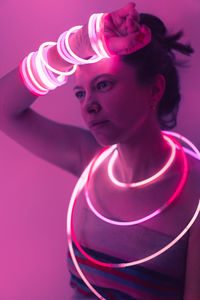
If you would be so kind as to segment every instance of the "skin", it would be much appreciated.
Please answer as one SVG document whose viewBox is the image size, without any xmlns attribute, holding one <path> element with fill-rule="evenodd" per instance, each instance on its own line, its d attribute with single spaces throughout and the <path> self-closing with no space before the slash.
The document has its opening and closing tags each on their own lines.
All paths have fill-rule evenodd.
<svg viewBox="0 0 200 300">
<path fill-rule="evenodd" d="M 162 165 L 169 154 L 170 149 L 163 140 L 155 112 L 152 108 L 152 104 L 159 102 L 164 92 L 165 86 L 165 80 L 162 75 L 158 75 L 154 83 L 150 86 L 141 85 L 137 80 L 134 68 L 122 62 L 119 56 L 111 59 L 105 59 L 95 64 L 80 66 L 76 72 L 76 83 L 74 89 L 75 94 L 80 103 L 81 112 L 82 116 L 98 143 L 102 146 L 117 144 L 119 155 L 117 165 L 121 176 L 127 181 L 138 180 L 149 176 L 156 172 Z M 90 120 L 97 121 L 108 121 L 100 126 L 90 127 Z"/>
<path fill-rule="evenodd" d="M 105 59 L 95 64 L 79 66 L 75 75 L 75 82 L 74 93 L 80 103 L 80 107 L 82 116 L 99 145 L 104 147 L 113 144 L 117 144 L 119 155 L 115 165 L 115 176 L 119 179 L 125 182 L 139 181 L 152 175 L 161 168 L 169 155 L 169 147 L 163 141 L 155 110 L 152 109 L 152 103 L 157 104 L 160 100 L 164 92 L 165 86 L 165 80 L 162 75 L 158 75 L 152 85 L 148 86 L 141 85 L 137 80 L 136 74 L 134 68 L 125 64 L 120 61 L 119 56 L 111 59 Z M 166 217 L 163 222 L 161 220 L 159 231 L 166 232 L 171 231 L 172 235 L 177 225 L 176 218 L 181 219 L 182 214 L 186 214 L 189 221 L 197 205 L 198 196 L 200 191 L 196 183 L 200 176 L 200 168 L 197 161 L 188 156 L 188 160 L 190 172 L 184 194 L 179 197 L 178 206 L 171 210 Z M 185 286 L 184 300 L 196 300 L 200 299 L 199 281 L 200 275 L 199 257 L 200 245 L 198 237 L 200 233 L 200 221 L 199 216 L 195 223 L 190 230 L 190 236 L 188 245 L 186 277 Z M 177 157 L 172 168 L 168 173 L 170 179 L 169 183 L 159 196 L 158 190 L 154 191 L 158 198 L 165 202 L 168 198 L 167 192 L 174 193 L 174 188 L 177 184 L 177 174 L 180 174 L 181 162 L 179 155 Z M 162 203 L 155 200 L 154 193 L 144 196 L 144 205 L 138 205 L 139 209 L 138 211 L 142 216 L 146 209 L 145 199 L 149 198 L 148 208 L 151 210 L 159 207 Z M 109 121 L 102 125 L 95 127 L 89 127 L 90 120 L 97 121 Z M 130 206 L 125 212 L 127 219 L 133 219 L 133 213 Z M 117 210 L 115 205 L 115 213 L 120 215 L 123 210 L 121 208 Z M 113 206 L 110 202 L 111 207 L 107 206 L 108 210 L 113 211 Z M 188 196 L 190 199 L 190 207 L 188 207 Z M 168 223 L 169 219 L 171 225 L 169 229 Z M 166 194 L 167 198 L 162 196 Z"/>
<path fill-rule="evenodd" d="M 163 142 L 155 113 L 152 109 L 152 104 L 160 102 L 165 86 L 164 78 L 159 74 L 153 84 L 147 87 L 141 86 L 136 80 L 133 68 L 123 64 L 118 60 L 113 58 L 108 61 L 103 60 L 97 64 L 80 66 L 76 73 L 76 85 L 82 87 L 75 91 L 83 93 L 84 97 L 79 99 L 82 115 L 87 125 L 90 120 L 106 120 L 110 121 L 103 126 L 90 131 L 69 125 L 57 123 L 42 116 L 30 107 L 37 97 L 30 93 L 21 80 L 18 67 L 0 80 L 0 129 L 7 135 L 35 155 L 79 177 L 85 167 L 103 146 L 117 143 L 119 154 L 114 174 L 123 181 L 130 182 L 148 177 L 162 166 L 169 154 L 169 150 Z M 110 50 L 118 54 L 127 54 L 132 52 L 135 44 L 135 38 L 139 30 L 138 21 L 138 14 L 135 9 L 135 4 L 131 2 L 119 10 L 110 13 L 105 23 L 104 31 Z M 176 211 L 169 209 L 167 222 L 162 221 L 163 225 L 159 227 L 159 231 L 171 230 L 178 224 L 177 219 L 184 221 L 183 216 L 191 217 L 196 207 L 200 192 L 199 186 L 200 170 L 199 162 L 188 156 L 190 175 Z M 186 276 L 184 300 L 200 300 L 200 294 L 200 262 L 199 258 L 200 248 L 200 218 L 198 218 L 190 230 L 190 235 L 188 247 Z M 147 206 L 140 207 L 142 215 L 153 205 L 157 208 L 159 204 L 155 201 L 159 199 L 165 202 L 169 196 L 164 191 L 174 192 L 174 180 L 181 171 L 178 156 L 169 177 L 170 181 L 159 196 L 157 189 L 152 195 L 144 198 L 149 202 Z M 73 35 L 72 48 L 79 55 L 84 58 L 94 55 L 89 42 L 86 25 L 77 34 Z M 61 60 L 55 48 L 49 52 L 48 60 L 52 66 L 66 72 L 71 65 Z M 109 80 L 99 83 L 103 79 L 99 79 L 98 84 L 93 82 L 94 78 L 103 73 L 109 73 Z M 110 80 L 110 75 L 114 76 L 115 85 L 111 86 L 106 82 Z M 127 210 L 127 214 L 133 217 L 131 210 Z M 158 231 L 158 226 L 154 229 Z"/>
</svg>

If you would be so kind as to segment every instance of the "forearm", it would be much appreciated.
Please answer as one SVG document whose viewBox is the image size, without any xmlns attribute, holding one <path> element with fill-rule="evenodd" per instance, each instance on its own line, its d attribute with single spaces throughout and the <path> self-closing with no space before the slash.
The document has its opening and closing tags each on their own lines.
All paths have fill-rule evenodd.
<svg viewBox="0 0 200 300">
<path fill-rule="evenodd" d="M 19 71 L 19 67 L 18 67 L 0 79 L 0 114 L 1 122 L 5 118 L 10 118 L 17 117 L 33 104 L 32 103 L 37 99 L 37 96 L 30 92 L 24 84 Z M 90 45 L 89 40 L 87 33 L 87 25 L 85 25 L 76 33 L 71 36 L 69 42 L 72 49 L 76 54 L 82 58 L 86 58 L 93 55 L 94 53 Z M 62 72 L 65 72 L 71 69 L 72 65 L 60 57 L 57 51 L 56 45 L 49 49 L 47 55 L 48 59 L 48 63 L 54 68 Z"/>
<path fill-rule="evenodd" d="M 91 46 L 88 34 L 88 24 L 85 24 L 83 27 L 70 37 L 69 42 L 71 48 L 76 55 L 84 59 L 85 59 L 94 55 L 95 54 Z M 59 56 L 55 45 L 48 52 L 48 58 L 49 64 L 53 66 L 59 70 L 64 72 L 68 70 L 72 65 L 65 61 Z"/>
<path fill-rule="evenodd" d="M 0 81 L 0 120 L 3 121 L 3 118 L 15 117 L 25 110 L 36 100 L 37 96 L 36 96 L 29 91 L 22 81 L 19 71 L 19 67 L 17 67 L 9 73 L 4 76 Z"/>
</svg>

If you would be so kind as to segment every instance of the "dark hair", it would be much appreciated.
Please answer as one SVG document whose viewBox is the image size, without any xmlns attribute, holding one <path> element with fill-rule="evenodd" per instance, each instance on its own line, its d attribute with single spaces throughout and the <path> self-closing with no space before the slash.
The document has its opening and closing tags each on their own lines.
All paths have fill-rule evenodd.
<svg viewBox="0 0 200 300">
<path fill-rule="evenodd" d="M 171 129 L 175 127 L 177 123 L 177 116 L 179 105 L 181 99 L 180 90 L 179 75 L 176 66 L 184 67 L 186 66 L 185 61 L 177 61 L 175 54 L 171 51 L 175 50 L 183 54 L 188 56 L 194 52 L 189 43 L 185 45 L 178 42 L 178 41 L 183 35 L 183 29 L 174 34 L 169 35 L 165 26 L 159 18 L 151 14 L 141 13 L 140 16 L 140 24 L 146 24 L 151 29 L 152 39 L 148 45 L 141 49 L 129 55 L 122 55 L 122 61 L 130 65 L 134 65 L 136 68 L 136 73 L 138 81 L 142 84 L 152 84 L 157 74 L 162 74 L 165 78 L 166 82 L 166 86 L 164 94 L 157 106 L 157 116 L 161 129 Z"/>
</svg>

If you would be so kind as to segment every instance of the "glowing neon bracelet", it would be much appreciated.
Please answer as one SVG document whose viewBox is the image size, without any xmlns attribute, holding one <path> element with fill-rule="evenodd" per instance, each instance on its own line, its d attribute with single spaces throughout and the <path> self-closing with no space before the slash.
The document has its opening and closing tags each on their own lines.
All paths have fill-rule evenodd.
<svg viewBox="0 0 200 300">
<path fill-rule="evenodd" d="M 88 34 L 90 41 L 92 47 L 94 51 L 99 57 L 101 60 L 102 55 L 97 46 L 97 39 L 96 28 L 96 24 L 97 14 L 92 14 L 89 19 L 88 26 Z"/>
<path fill-rule="evenodd" d="M 74 27 L 73 27 L 69 30 L 61 34 L 58 40 L 57 45 L 57 50 L 60 56 L 66 61 L 72 64 L 83 64 L 94 63 L 98 61 L 99 61 L 99 59 L 96 55 L 89 59 L 88 60 L 84 59 L 81 58 L 74 54 L 75 53 L 71 50 L 68 39 L 69 39 L 70 34 L 73 33 L 77 32 L 83 26 L 76 26 Z"/>
<path fill-rule="evenodd" d="M 63 32 L 59 37 L 58 41 L 57 42 L 57 49 L 58 53 L 61 57 L 64 60 L 71 64 L 75 64 L 78 62 L 76 61 L 75 61 L 73 57 L 70 56 L 66 49 L 65 44 L 65 40 L 66 32 Z"/>
<path fill-rule="evenodd" d="M 57 85 L 57 87 L 61 86 L 67 83 L 68 79 L 68 75 L 74 74 L 73 73 L 75 72 L 77 66 L 73 66 L 72 69 L 67 71 L 68 74 L 67 76 L 65 73 L 67 72 L 63 72 L 64 74 L 61 74 L 63 73 L 56 69 L 55 69 L 51 66 L 48 63 L 48 57 L 47 55 L 50 48 L 52 48 L 52 46 L 48 46 L 47 44 L 42 50 L 42 57 L 45 62 L 45 65 L 42 61 L 42 64 L 45 70 L 49 77 L 48 76 L 49 80 L 50 80 Z"/>
<path fill-rule="evenodd" d="M 40 46 L 38 51 L 38 55 L 41 60 L 46 67 L 48 69 L 54 73 L 59 74 L 57 75 L 67 76 L 71 75 L 75 72 L 77 67 L 76 65 L 72 66 L 72 69 L 66 72 L 63 72 L 56 69 L 49 65 L 45 60 L 43 56 L 43 52 L 42 52 L 44 48 L 44 47 L 49 46 L 54 46 L 57 44 L 54 42 L 46 42 L 44 43 Z"/>
<path fill-rule="evenodd" d="M 102 40 L 102 31 L 104 16 L 106 14 L 101 13 L 99 14 L 94 14 L 89 18 L 88 27 L 88 37 L 89 35 L 91 45 L 94 51 L 100 58 L 100 59 L 105 58 L 110 58 L 111 56 L 105 48 L 105 45 Z"/>
<path fill-rule="evenodd" d="M 103 57 L 107 57 L 108 58 L 112 56 L 111 52 L 109 51 L 105 41 L 104 36 L 103 29 L 104 19 L 107 14 L 103 14 L 103 13 L 98 15 L 96 23 L 96 30 L 98 38 L 98 40 L 97 44 L 101 52 Z M 115 53 L 114 55 L 116 55 Z"/>
<path fill-rule="evenodd" d="M 41 61 L 40 57 L 39 57 L 38 53 L 35 53 L 34 56 L 35 63 L 37 72 L 39 77 L 47 89 L 52 90 L 56 88 L 57 86 L 57 84 L 52 79 L 47 71 L 45 66 L 44 65 Z"/>
<path fill-rule="evenodd" d="M 38 90 L 44 92 L 48 92 L 48 89 L 45 88 L 38 82 L 33 73 L 33 68 L 35 67 L 34 62 L 32 67 L 31 65 L 31 58 L 33 57 L 34 53 L 35 52 L 32 52 L 28 55 L 26 63 L 28 73 L 33 84 Z"/>
<path fill-rule="evenodd" d="M 102 34 L 103 22 L 105 14 L 101 13 L 102 14 L 94 14 L 89 18 L 88 27 L 88 34 L 92 48 L 96 54 L 92 58 L 88 59 L 87 60 L 79 57 L 72 51 L 70 46 L 69 43 L 69 38 L 72 33 L 76 33 L 77 31 L 83 27 L 82 25 L 73 27 L 67 31 L 61 34 L 58 40 L 57 45 L 57 49 L 60 56 L 65 60 L 70 63 L 75 64 L 84 64 L 93 63 L 97 62 L 103 58 L 109 58 L 110 56 L 108 52 L 105 44 L 102 38 Z"/>
<path fill-rule="evenodd" d="M 48 91 L 51 89 L 45 84 L 45 83 L 39 73 L 41 70 L 42 69 L 38 69 L 38 67 L 36 63 L 36 52 L 33 52 L 33 54 L 31 58 L 31 67 L 32 73 L 35 79 L 42 87 Z M 29 75 L 29 72 L 28 73 Z"/>
<path fill-rule="evenodd" d="M 31 52 L 28 56 L 24 58 L 20 65 L 20 74 L 24 83 L 30 91 L 34 94 L 38 96 L 45 95 L 47 94 L 49 90 L 52 90 L 59 86 L 63 85 L 67 82 L 68 78 L 67 76 L 72 74 L 75 72 L 77 65 L 73 66 L 72 69 L 66 72 L 62 72 L 50 66 L 46 60 L 47 59 L 46 55 L 43 51 L 44 47 L 48 46 L 55 46 L 56 43 L 52 42 L 48 42 L 42 44 L 37 52 Z M 58 74 L 59 76 L 55 75 Z M 44 57 L 45 54 L 45 59 Z"/>
<path fill-rule="evenodd" d="M 69 42 L 69 38 L 72 32 L 73 33 L 74 33 L 78 31 L 82 26 L 76 26 L 74 27 L 73 27 L 66 32 L 65 41 L 65 45 L 68 52 L 75 61 L 79 64 L 83 64 L 94 63 L 98 62 L 98 61 L 103 58 L 100 58 L 96 55 L 95 55 L 91 58 L 87 60 L 85 59 L 83 59 L 74 54 L 70 47 Z"/>
<path fill-rule="evenodd" d="M 21 77 L 25 85 L 29 90 L 31 92 L 35 95 L 38 96 L 46 95 L 48 92 L 48 90 L 44 91 L 41 90 L 36 87 L 32 81 L 28 73 L 27 66 L 27 57 L 25 57 L 20 64 L 19 70 L 20 72 Z"/>
<path fill-rule="evenodd" d="M 42 61 L 40 57 L 38 55 L 38 51 L 37 54 L 37 59 L 41 62 L 41 66 L 45 74 L 50 82 L 52 82 L 53 86 L 55 83 L 56 87 L 61 86 L 66 83 L 67 83 L 68 79 L 68 77 L 64 75 L 59 75 L 54 72 L 45 66 L 45 65 Z M 43 52 L 42 55 L 45 62 L 48 62 L 48 56 L 47 58 L 48 49 L 52 47 L 53 46 L 48 46 L 44 48 L 42 52 Z"/>
</svg>

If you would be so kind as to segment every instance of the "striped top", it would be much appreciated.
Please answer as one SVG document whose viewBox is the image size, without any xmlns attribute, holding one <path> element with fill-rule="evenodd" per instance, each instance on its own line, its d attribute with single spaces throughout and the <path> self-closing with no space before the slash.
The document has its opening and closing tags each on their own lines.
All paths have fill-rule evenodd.
<svg viewBox="0 0 200 300">
<path fill-rule="evenodd" d="M 137 265 L 132 267 L 116 269 L 113 269 L 100 266 L 93 263 L 84 257 L 74 245 L 74 247 L 76 258 L 85 276 L 94 278 L 90 282 L 94 287 L 105 299 L 114 300 L 125 300 L 123 299 L 132 300 L 136 299 L 149 300 L 166 300 L 164 299 L 176 300 L 183 299 L 184 287 L 184 281 L 176 278 L 144 267 L 145 266 Z M 69 270 L 71 274 L 71 279 L 70 283 L 72 287 L 76 289 L 76 291 L 86 297 L 94 295 L 92 293 L 75 271 L 71 257 L 68 251 L 68 260 Z M 82 248 L 90 255 L 95 258 L 105 262 L 118 263 L 123 261 L 119 259 L 84 247 Z M 100 285 L 96 284 L 100 281 Z M 103 284 L 101 283 L 103 278 Z"/>
<path fill-rule="evenodd" d="M 153 254 L 167 245 L 182 231 L 191 219 L 196 209 L 197 204 L 194 201 L 190 202 L 190 210 L 188 213 L 188 197 L 187 193 L 182 197 L 177 198 L 174 204 L 168 209 L 159 215 L 145 223 L 140 224 L 133 226 L 114 226 L 102 221 L 93 214 L 86 203 L 84 194 L 82 191 L 75 206 L 73 222 L 76 236 L 80 244 L 87 254 L 99 261 L 110 263 L 124 263 L 141 259 Z M 189 232 L 187 232 L 179 241 L 165 252 L 153 259 L 144 263 L 130 267 L 120 268 L 111 268 L 105 267 L 95 264 L 84 257 L 74 245 L 74 250 L 77 261 L 84 275 L 90 283 L 100 295 L 106 299 L 111 300 L 163 300 L 167 299 L 172 300 L 181 300 L 184 296 L 184 292 L 187 251 Z M 166 177 L 163 181 L 159 181 L 155 193 L 153 185 L 146 186 L 138 192 L 134 190 L 133 198 L 129 198 L 129 191 L 122 191 L 119 189 L 110 187 L 108 178 L 100 174 L 106 174 L 106 169 L 101 171 L 102 166 L 99 171 L 95 173 L 90 192 L 92 200 L 98 211 L 109 218 L 124 221 L 134 218 L 134 210 L 144 201 L 144 207 L 148 208 L 148 195 L 154 195 L 155 199 L 159 199 L 162 194 L 162 201 L 166 201 L 169 197 L 168 187 L 170 183 L 170 178 Z M 71 285 L 83 299 L 97 299 L 82 280 L 75 268 L 69 253 L 68 254 L 68 265 L 71 276 Z M 179 177 L 173 184 L 175 190 Z M 143 194 L 147 197 L 139 197 Z M 127 214 L 127 220 L 123 217 Z M 119 214 L 121 209 L 122 215 Z"/>
<path fill-rule="evenodd" d="M 130 267 L 120 268 L 111 268 L 103 267 L 93 263 L 83 256 L 78 249 L 74 246 L 76 258 L 83 273 L 92 286 L 106 299 L 111 300 L 131 299 L 144 300 L 176 300 L 183 299 L 187 250 L 189 232 L 171 248 L 164 253 L 150 261 Z M 139 224 L 135 226 L 126 227 L 118 226 L 113 226 L 104 222 L 99 219 L 84 205 L 84 201 L 80 201 L 75 210 L 74 226 L 77 239 L 86 253 L 97 260 L 109 263 L 122 263 L 143 258 L 158 251 L 173 240 L 176 235 L 180 232 L 180 227 L 175 234 L 168 234 L 157 231 Z M 68 265 L 71 276 L 71 286 L 85 299 L 97 299 L 82 280 L 76 270 L 68 252 Z M 150 223 L 157 222 L 165 217 L 165 212 Z M 169 226 L 168 221 L 165 226 Z M 79 299 L 78 295 L 75 299 Z"/>
</svg>

